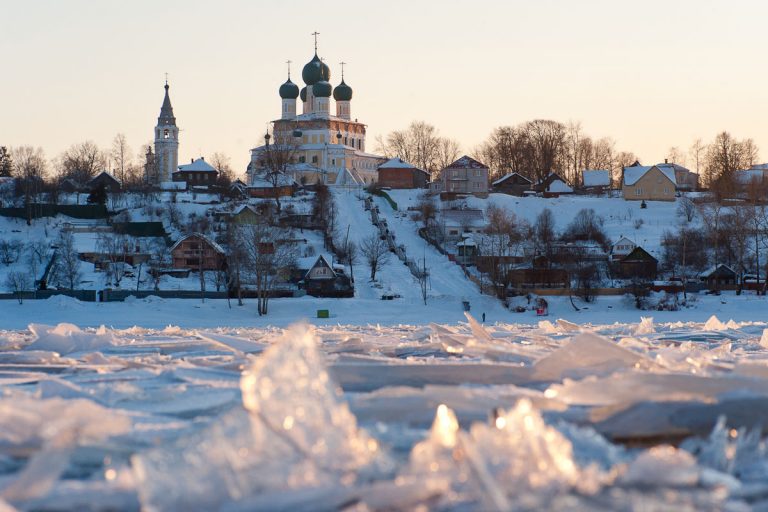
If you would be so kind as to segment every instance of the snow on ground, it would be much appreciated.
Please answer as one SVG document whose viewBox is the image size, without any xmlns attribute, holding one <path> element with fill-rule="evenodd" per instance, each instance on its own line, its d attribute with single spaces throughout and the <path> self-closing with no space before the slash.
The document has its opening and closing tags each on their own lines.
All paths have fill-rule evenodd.
<svg viewBox="0 0 768 512">
<path fill-rule="evenodd" d="M 27 329 L 9 329 L 4 315 L 0 341 L 0 508 L 55 510 L 354 510 L 763 510 L 768 499 L 768 459 L 761 429 L 768 419 L 768 348 L 764 322 L 726 322 L 726 316 L 702 322 L 675 322 L 646 318 L 640 323 L 608 323 L 595 314 L 593 326 L 551 318 L 534 325 L 503 323 L 483 326 L 470 317 L 459 323 L 419 325 L 296 325 L 284 331 L 273 327 L 190 327 L 197 322 L 186 315 L 176 319 L 181 327 L 82 328 L 70 323 L 33 324 Z M 194 311 L 228 325 L 221 302 Z M 149 313 L 165 303 L 135 301 L 124 305 Z M 80 305 L 71 302 L 68 311 L 73 319 L 81 318 Z"/>
</svg>

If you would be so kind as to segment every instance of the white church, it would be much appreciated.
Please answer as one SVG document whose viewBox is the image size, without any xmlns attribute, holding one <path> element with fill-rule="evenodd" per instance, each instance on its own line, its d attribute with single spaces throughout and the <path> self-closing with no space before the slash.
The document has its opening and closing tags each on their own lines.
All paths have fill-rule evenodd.
<svg viewBox="0 0 768 512">
<path fill-rule="evenodd" d="M 366 152 L 366 125 L 352 118 L 351 102 L 353 94 L 352 88 L 344 81 L 343 62 L 341 81 L 334 87 L 330 84 L 331 75 L 329 66 L 318 57 L 315 42 L 315 55 L 302 69 L 302 80 L 306 85 L 301 89 L 291 81 L 289 68 L 287 81 L 280 86 L 279 93 L 281 100 L 281 118 L 273 121 L 273 133 L 264 136 L 265 144 L 251 150 L 251 160 L 247 172 L 250 184 L 271 170 L 266 162 L 270 159 L 270 152 L 279 151 L 287 155 L 290 162 L 281 169 L 298 183 L 310 185 L 320 182 L 330 185 L 368 185 L 377 182 L 377 167 L 386 161 L 385 157 Z M 296 113 L 298 97 L 303 105 L 301 114 Z M 335 114 L 331 114 L 332 98 L 335 105 Z"/>
</svg>

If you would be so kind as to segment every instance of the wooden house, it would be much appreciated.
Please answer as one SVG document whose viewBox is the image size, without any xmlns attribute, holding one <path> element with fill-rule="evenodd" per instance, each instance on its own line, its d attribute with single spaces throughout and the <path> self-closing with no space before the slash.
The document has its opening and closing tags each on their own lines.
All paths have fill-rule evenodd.
<svg viewBox="0 0 768 512">
<path fill-rule="evenodd" d="M 426 188 L 429 180 L 429 173 L 399 158 L 392 158 L 379 166 L 377 169 L 378 176 L 377 181 L 378 185 L 383 188 L 400 189 L 407 189 Z"/>
<path fill-rule="evenodd" d="M 320 255 L 306 272 L 303 277 L 303 287 L 309 295 L 317 297 L 354 297 L 354 288 L 349 277 L 344 272 L 343 266 L 333 266 L 324 255 Z"/>
<path fill-rule="evenodd" d="M 120 192 L 122 187 L 120 182 L 116 178 L 106 171 L 103 171 L 85 183 L 85 190 L 92 190 L 103 185 L 106 191 L 112 193 Z"/>
<path fill-rule="evenodd" d="M 172 258 L 173 267 L 177 269 L 188 269 L 193 271 L 204 270 L 220 270 L 224 268 L 226 264 L 226 254 L 222 247 L 206 236 L 200 233 L 193 233 L 182 238 L 173 245 L 170 250 Z"/>
<path fill-rule="evenodd" d="M 622 259 L 632 252 L 638 245 L 633 242 L 625 237 L 621 237 L 618 241 L 613 244 L 611 248 L 611 261 L 618 261 Z"/>
<path fill-rule="evenodd" d="M 586 169 L 582 171 L 582 185 L 581 190 L 583 193 L 601 195 L 610 190 L 611 184 L 610 171 L 606 169 L 594 170 Z"/>
<path fill-rule="evenodd" d="M 193 159 L 190 164 L 180 165 L 177 171 L 172 172 L 172 182 L 185 182 L 189 188 L 196 187 L 209 187 L 215 185 L 218 178 L 218 171 L 201 157 L 197 160 Z"/>
<path fill-rule="evenodd" d="M 492 192 L 502 193 L 515 196 L 523 196 L 528 191 L 532 190 L 533 181 L 528 178 L 516 172 L 511 172 L 491 183 Z"/>
<path fill-rule="evenodd" d="M 545 197 L 558 197 L 562 194 L 572 194 L 574 191 L 572 187 L 561 177 L 557 173 L 551 172 L 546 178 L 535 185 L 534 189 Z"/>
<path fill-rule="evenodd" d="M 637 278 L 651 280 L 656 278 L 657 274 L 658 260 L 640 246 L 636 246 L 631 252 L 619 260 L 618 267 L 619 276 L 626 279 L 633 279 Z"/>
<path fill-rule="evenodd" d="M 730 266 L 723 264 L 719 264 L 708 269 L 700 274 L 699 279 L 711 289 L 715 289 L 727 286 L 733 286 L 737 284 L 737 274 Z"/>
</svg>

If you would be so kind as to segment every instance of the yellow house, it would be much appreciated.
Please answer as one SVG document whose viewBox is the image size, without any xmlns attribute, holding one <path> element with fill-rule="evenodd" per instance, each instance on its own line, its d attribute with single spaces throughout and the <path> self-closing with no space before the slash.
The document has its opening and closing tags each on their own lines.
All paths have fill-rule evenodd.
<svg viewBox="0 0 768 512">
<path fill-rule="evenodd" d="M 676 190 L 676 179 L 674 169 L 664 168 L 657 166 L 643 166 L 638 165 L 624 168 L 622 187 L 623 196 L 625 200 L 668 201 L 674 201 Z"/>
</svg>

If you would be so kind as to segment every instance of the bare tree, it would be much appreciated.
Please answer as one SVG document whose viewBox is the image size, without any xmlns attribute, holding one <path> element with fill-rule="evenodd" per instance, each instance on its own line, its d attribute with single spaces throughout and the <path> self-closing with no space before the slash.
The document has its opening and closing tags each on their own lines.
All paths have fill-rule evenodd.
<svg viewBox="0 0 768 512">
<path fill-rule="evenodd" d="M 126 272 L 126 264 L 128 249 L 128 238 L 124 235 L 113 233 L 100 233 L 97 240 L 97 247 L 100 253 L 102 259 L 107 265 L 107 280 L 109 285 L 113 285 L 119 288 L 122 280 Z"/>
<path fill-rule="evenodd" d="M 265 223 L 260 223 L 243 227 L 244 233 L 244 243 L 249 259 L 249 269 L 252 274 L 255 285 L 257 297 L 257 311 L 260 316 L 267 315 L 269 300 L 272 292 L 280 280 L 286 279 L 290 267 L 295 264 L 296 252 L 295 244 L 290 241 L 289 233 L 283 230 Z"/>
<path fill-rule="evenodd" d="M 29 274 L 21 271 L 11 271 L 6 275 L 5 286 L 13 292 L 16 296 L 19 304 L 23 304 L 24 293 L 31 290 L 32 282 L 33 281 Z"/>
<path fill-rule="evenodd" d="M 13 149 L 11 153 L 14 163 L 14 168 L 16 180 L 16 191 L 24 196 L 24 205 L 26 212 L 27 225 L 31 225 L 31 220 L 33 216 L 33 205 L 42 189 L 43 181 L 47 166 L 47 163 L 42 148 L 34 148 L 30 146 L 22 146 Z"/>
<path fill-rule="evenodd" d="M 80 268 L 80 263 L 79 254 L 75 246 L 73 234 L 69 231 L 62 231 L 57 242 L 56 265 L 57 269 L 56 273 L 68 288 L 70 290 L 74 290 L 79 283 L 82 275 Z"/>
<path fill-rule="evenodd" d="M 18 261 L 23 249 L 24 245 L 20 240 L 14 239 L 10 240 L 6 239 L 2 239 L 0 242 L 0 262 L 6 265 L 10 265 Z"/>
<path fill-rule="evenodd" d="M 685 167 L 686 163 L 685 152 L 676 146 L 669 147 L 667 154 L 667 158 L 669 162 L 675 163 Z"/>
<path fill-rule="evenodd" d="M 377 137 L 378 151 L 389 157 L 398 157 L 428 172 L 434 177 L 441 169 L 454 161 L 460 152 L 460 146 L 456 141 L 441 136 L 437 128 L 423 121 L 413 121 L 406 129 L 391 132 L 384 137 Z"/>
<path fill-rule="evenodd" d="M 80 183 L 85 183 L 106 167 L 106 159 L 105 155 L 93 141 L 86 141 L 81 143 L 72 145 L 60 155 L 59 160 L 61 176 L 71 178 Z"/>
<path fill-rule="evenodd" d="M 689 154 L 693 161 L 695 168 L 695 172 L 700 175 L 705 159 L 707 151 L 707 145 L 703 143 L 702 138 L 696 138 L 692 144 L 689 149 Z"/>
<path fill-rule="evenodd" d="M 292 140 L 276 139 L 274 144 L 270 144 L 270 135 L 266 134 L 263 149 L 259 154 L 257 164 L 261 170 L 261 178 L 267 181 L 270 185 L 273 193 L 272 194 L 278 214 L 281 210 L 281 188 L 285 186 L 290 180 L 287 174 L 290 165 L 294 163 L 296 159 L 296 153 L 298 146 Z"/>
<path fill-rule="evenodd" d="M 159 287 L 162 276 L 162 270 L 170 264 L 170 253 L 169 248 L 163 239 L 156 239 L 150 246 L 149 250 L 150 254 L 149 267 L 149 274 L 152 280 L 153 288 L 156 291 L 160 289 Z"/>
<path fill-rule="evenodd" d="M 126 136 L 122 133 L 118 133 L 113 140 L 110 153 L 110 157 L 116 173 L 117 177 L 120 181 L 122 186 L 126 186 L 128 172 L 132 165 L 132 157 L 131 150 L 127 142 Z"/>
<path fill-rule="evenodd" d="M 390 253 L 386 242 L 381 238 L 377 232 L 373 232 L 372 234 L 360 241 L 360 250 L 367 263 L 370 270 L 370 280 L 374 282 L 377 272 L 389 261 Z"/>
<path fill-rule="evenodd" d="M 525 227 L 520 224 L 514 214 L 501 207 L 491 205 L 486 212 L 488 223 L 480 239 L 480 252 L 486 257 L 488 274 L 497 297 L 502 300 L 506 298 L 506 290 L 509 283 L 508 276 L 508 271 L 510 263 L 510 257 L 519 255 L 523 234 Z"/>
<path fill-rule="evenodd" d="M 686 222 L 689 223 L 693 221 L 696 217 L 697 209 L 696 204 L 688 197 L 684 196 L 679 199 L 678 204 L 677 211 L 677 215 L 685 219 Z"/>
<path fill-rule="evenodd" d="M 553 255 L 553 245 L 556 240 L 555 223 L 555 219 L 553 213 L 549 208 L 545 208 L 536 218 L 532 231 L 534 245 L 537 253 L 545 256 L 550 263 Z"/>
</svg>

